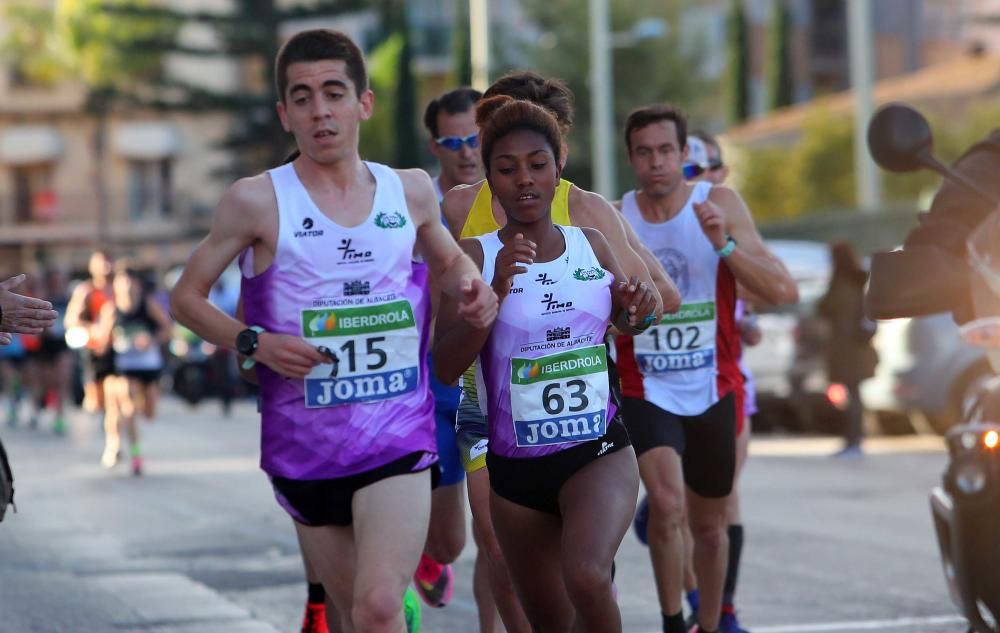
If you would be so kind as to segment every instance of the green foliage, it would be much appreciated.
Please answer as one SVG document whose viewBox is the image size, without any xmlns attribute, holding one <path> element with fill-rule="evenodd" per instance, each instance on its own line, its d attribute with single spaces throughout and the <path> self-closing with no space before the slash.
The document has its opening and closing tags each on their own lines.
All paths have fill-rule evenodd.
<svg viewBox="0 0 1000 633">
<path fill-rule="evenodd" d="M 377 46 L 367 57 L 370 83 L 375 96 L 375 105 L 372 117 L 362 124 L 362 131 L 360 137 L 360 153 L 366 159 L 390 164 L 395 157 L 396 141 L 393 122 L 395 117 L 399 62 L 404 44 L 402 35 L 397 32 Z"/>
<path fill-rule="evenodd" d="M 467 2 L 459 2 L 456 7 L 455 18 L 452 40 L 454 77 L 452 84 L 458 86 L 469 86 L 472 82 L 471 47 L 470 19 L 468 6 Z"/>
<path fill-rule="evenodd" d="M 418 111 L 416 93 L 416 82 L 413 69 L 411 37 L 404 23 L 401 33 L 403 42 L 398 59 L 398 82 L 396 87 L 397 93 L 395 101 L 394 123 L 396 148 L 394 166 L 398 168 L 408 168 L 419 167 L 421 163 L 420 148 L 417 126 Z"/>
<path fill-rule="evenodd" d="M 827 210 L 847 210 L 855 207 L 852 117 L 834 115 L 826 111 L 817 111 L 805 121 L 799 141 L 793 145 L 776 145 L 752 149 L 736 149 L 733 153 L 735 183 L 755 217 L 760 221 L 792 218 Z M 981 102 L 964 108 L 926 112 L 935 137 L 935 152 L 944 163 L 952 163 L 975 142 L 985 137 L 1000 122 L 1000 106 L 990 102 Z M 940 183 L 940 178 L 929 170 L 905 174 L 882 173 L 885 208 L 923 208 Z"/>
<path fill-rule="evenodd" d="M 33 2 L 19 0 L 4 5 L 0 13 L 10 30 L 0 48 L 26 78 L 39 84 L 50 84 L 72 76 L 96 91 L 114 90 L 135 81 L 152 78 L 160 71 L 161 52 L 148 50 L 140 53 L 128 49 L 133 43 L 150 39 L 172 39 L 180 25 L 180 21 L 161 17 L 150 17 L 135 13 L 151 6 L 149 0 L 57 0 L 53 7 L 43 7 Z M 128 10 L 128 15 L 117 15 L 116 10 Z"/>
<path fill-rule="evenodd" d="M 700 51 L 683 49 L 679 38 L 681 3 L 658 0 L 616 0 L 609 3 L 612 32 L 625 32 L 643 18 L 658 18 L 665 21 L 669 29 L 666 37 L 644 40 L 613 49 L 614 115 L 617 130 L 621 130 L 628 113 L 637 107 L 653 103 L 669 101 L 683 107 L 696 121 L 705 104 L 705 84 L 698 72 Z M 542 36 L 513 46 L 511 37 L 497 36 L 497 61 L 493 65 L 494 77 L 514 69 L 532 68 L 543 75 L 559 78 L 566 82 L 575 96 L 575 123 L 568 140 L 570 151 L 564 177 L 585 188 L 592 187 L 590 122 L 592 114 L 589 92 L 589 37 L 588 4 L 586 0 L 523 0 L 523 7 L 529 17 L 542 30 Z M 627 164 L 623 141 L 617 133 L 614 138 L 618 180 L 623 190 L 633 178 Z"/>
<path fill-rule="evenodd" d="M 37 84 L 47 85 L 57 82 L 65 73 L 64 63 L 60 56 L 59 46 L 53 34 L 53 15 L 51 9 L 32 4 L 12 3 L 0 7 L 0 17 L 9 30 L 6 37 L 0 44 L 0 56 L 11 65 L 16 73 Z"/>
<path fill-rule="evenodd" d="M 749 49 L 747 39 L 747 25 L 742 0 L 731 0 L 729 14 L 727 18 L 728 67 L 727 82 L 730 123 L 735 124 L 743 122 L 749 117 L 750 109 L 748 76 L 749 78 Z"/>
<path fill-rule="evenodd" d="M 793 101 L 793 90 L 790 43 L 791 31 L 791 17 L 789 9 L 785 0 L 775 0 L 773 8 L 773 23 L 770 32 L 770 51 L 772 60 L 768 70 L 770 108 L 775 109 L 790 105 Z"/>
<path fill-rule="evenodd" d="M 739 159 L 732 163 L 738 190 L 744 199 L 757 222 L 794 217 L 799 215 L 799 209 L 792 204 L 791 194 L 796 188 L 796 184 L 791 180 L 788 168 L 790 161 L 790 152 L 787 148 L 769 147 L 749 152 L 738 152 Z"/>
</svg>

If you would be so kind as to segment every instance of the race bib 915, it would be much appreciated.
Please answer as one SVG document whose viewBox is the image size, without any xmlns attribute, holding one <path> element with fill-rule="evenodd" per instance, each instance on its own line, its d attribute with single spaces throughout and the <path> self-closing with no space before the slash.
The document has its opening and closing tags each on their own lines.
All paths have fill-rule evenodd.
<svg viewBox="0 0 1000 633">
<path fill-rule="evenodd" d="M 605 434 L 609 391 L 608 371 L 605 346 L 597 345 L 549 355 L 534 359 L 512 358 L 511 383 L 511 408 L 517 446 L 527 447 L 585 441 L 600 438 Z"/>
<path fill-rule="evenodd" d="M 415 390 L 419 382 L 420 360 L 419 355 L 420 339 L 411 304 L 406 299 L 371 305 L 302 310 L 301 315 L 302 333 L 306 340 L 329 356 L 332 362 L 318 365 L 305 377 L 305 405 L 310 409 L 394 398 Z"/>
</svg>

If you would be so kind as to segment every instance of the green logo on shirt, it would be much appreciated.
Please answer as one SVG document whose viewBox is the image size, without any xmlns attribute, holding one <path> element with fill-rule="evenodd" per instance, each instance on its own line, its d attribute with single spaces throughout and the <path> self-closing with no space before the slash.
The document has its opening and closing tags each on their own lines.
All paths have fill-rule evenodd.
<svg viewBox="0 0 1000 633">
<path fill-rule="evenodd" d="M 581 281 L 591 281 L 603 279 L 605 276 L 605 271 L 597 267 L 585 268 L 577 268 L 573 274 L 574 278 Z"/>
<path fill-rule="evenodd" d="M 407 223 L 406 218 L 399 211 L 394 211 L 390 213 L 380 212 L 376 215 L 375 222 L 376 226 L 385 229 L 403 228 Z"/>
</svg>

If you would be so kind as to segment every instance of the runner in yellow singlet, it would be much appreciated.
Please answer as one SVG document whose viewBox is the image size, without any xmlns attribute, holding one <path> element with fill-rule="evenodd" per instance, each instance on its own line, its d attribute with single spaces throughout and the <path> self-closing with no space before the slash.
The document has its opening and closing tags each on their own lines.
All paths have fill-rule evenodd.
<svg viewBox="0 0 1000 633">
<path fill-rule="evenodd" d="M 467 484 L 477 538 L 481 548 L 488 553 L 491 584 L 499 612 L 509 633 L 529 632 L 530 627 L 515 595 L 493 530 L 489 507 L 490 484 L 485 465 L 487 446 L 486 418 L 480 408 L 475 368 L 470 368 L 463 380 L 463 398 L 460 404 L 456 429 L 460 451 L 467 473 Z M 605 236 L 627 274 L 655 287 L 661 298 L 656 311 L 657 320 L 661 311 L 674 312 L 680 305 L 676 288 L 653 255 L 647 251 L 622 221 L 616 209 L 601 195 L 580 189 L 566 180 L 560 180 L 551 207 L 553 220 L 556 224 L 597 229 Z M 483 181 L 473 185 L 455 187 L 445 195 L 441 208 L 449 228 L 455 238 L 467 238 L 491 233 L 506 224 L 506 215 L 492 194 L 487 183 Z M 499 78 L 484 94 L 485 99 L 499 94 L 532 101 L 548 109 L 559 122 L 565 136 L 572 124 L 572 94 L 563 82 L 544 78 L 534 72 L 514 72 Z"/>
</svg>

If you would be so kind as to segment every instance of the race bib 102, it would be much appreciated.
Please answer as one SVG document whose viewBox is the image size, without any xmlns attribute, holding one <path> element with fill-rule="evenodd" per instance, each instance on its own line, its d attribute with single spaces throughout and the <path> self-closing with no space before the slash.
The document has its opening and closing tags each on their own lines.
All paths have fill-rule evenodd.
<svg viewBox="0 0 1000 633">
<path fill-rule="evenodd" d="M 318 365 L 305 377 L 305 404 L 309 409 L 394 398 L 415 390 L 419 382 L 420 362 L 419 351 L 420 339 L 411 304 L 406 299 L 371 305 L 302 310 L 301 315 L 302 334 L 307 341 L 325 353 L 332 362 Z"/>
<path fill-rule="evenodd" d="M 602 344 L 549 355 L 534 359 L 512 358 L 511 385 L 511 408 L 517 446 L 527 447 L 585 441 L 602 437 L 606 431 L 607 404 L 609 400 L 609 386 L 606 350 Z"/>
<path fill-rule="evenodd" d="M 715 362 L 716 334 L 716 306 L 713 301 L 684 304 L 676 314 L 664 315 L 661 323 L 633 338 L 634 352 L 640 371 L 645 374 L 652 374 L 695 370 L 713 366 Z"/>
</svg>

